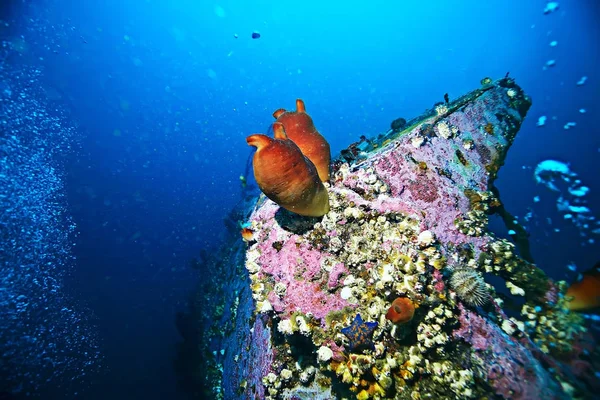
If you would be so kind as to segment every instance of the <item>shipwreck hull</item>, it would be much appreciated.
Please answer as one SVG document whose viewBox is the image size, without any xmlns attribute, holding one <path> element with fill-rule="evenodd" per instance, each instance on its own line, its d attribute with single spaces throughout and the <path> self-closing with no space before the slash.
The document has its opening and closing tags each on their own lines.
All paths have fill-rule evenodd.
<svg viewBox="0 0 600 400">
<path fill-rule="evenodd" d="M 515 232 L 514 241 L 498 238 L 486 228 L 489 214 L 507 215 L 492 184 L 532 102 L 510 77 L 495 81 L 485 81 L 482 87 L 452 102 L 440 103 L 427 113 L 373 139 L 364 139 L 350 146 L 334 161 L 332 178 L 328 187 L 331 209 L 323 218 L 305 218 L 289 213 L 262 195 L 238 214 L 253 235 L 245 242 L 235 238 L 222 249 L 220 260 L 214 262 L 212 289 L 198 290 L 191 313 L 201 332 L 194 337 L 200 344 L 205 372 L 196 393 L 225 399 L 444 398 L 500 398 L 515 399 L 587 397 L 598 384 L 590 362 L 579 358 L 591 347 L 582 319 L 566 310 L 563 285 L 552 282 L 531 260 L 522 227 L 505 217 Z M 407 320 L 393 320 L 392 304 L 398 298 L 414 309 Z M 500 293 L 520 298 L 521 311 L 507 316 Z M 486 283 L 493 274 L 505 284 L 498 288 Z"/>
</svg>

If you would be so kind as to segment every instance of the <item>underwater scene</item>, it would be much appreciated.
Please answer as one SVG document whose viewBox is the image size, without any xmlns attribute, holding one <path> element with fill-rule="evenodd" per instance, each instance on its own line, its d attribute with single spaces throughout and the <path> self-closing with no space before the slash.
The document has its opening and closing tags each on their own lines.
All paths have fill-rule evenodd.
<svg viewBox="0 0 600 400">
<path fill-rule="evenodd" d="M 340 2 L 148 0 L 0 0 L 0 400 L 41 399 L 253 399 L 286 400 L 381 399 L 600 399 L 600 4 L 597 0 L 561 1 L 400 1 Z"/>
</svg>

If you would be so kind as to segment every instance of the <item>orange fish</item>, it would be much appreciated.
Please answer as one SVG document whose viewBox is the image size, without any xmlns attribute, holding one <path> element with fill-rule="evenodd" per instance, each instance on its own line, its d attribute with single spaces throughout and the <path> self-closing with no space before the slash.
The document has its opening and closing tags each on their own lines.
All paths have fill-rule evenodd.
<svg viewBox="0 0 600 400">
<path fill-rule="evenodd" d="M 311 117 L 307 114 L 303 100 L 297 98 L 296 103 L 296 111 L 287 111 L 284 109 L 278 109 L 273 114 L 276 121 L 282 123 L 288 137 L 299 147 L 302 152 L 315 166 L 318 172 L 319 177 L 323 183 L 329 180 L 330 158 L 330 146 L 323 136 L 318 132 Z"/>
<path fill-rule="evenodd" d="M 244 241 L 249 242 L 253 240 L 254 238 L 254 233 L 252 229 L 246 228 L 242 228 L 241 233 L 241 235 Z"/>
<path fill-rule="evenodd" d="M 571 299 L 568 304 L 568 309 L 575 311 L 581 311 L 588 310 L 600 307 L 600 261 L 591 269 L 584 273 L 582 278 L 578 281 L 572 284 L 567 290 L 566 297 Z"/>
</svg>

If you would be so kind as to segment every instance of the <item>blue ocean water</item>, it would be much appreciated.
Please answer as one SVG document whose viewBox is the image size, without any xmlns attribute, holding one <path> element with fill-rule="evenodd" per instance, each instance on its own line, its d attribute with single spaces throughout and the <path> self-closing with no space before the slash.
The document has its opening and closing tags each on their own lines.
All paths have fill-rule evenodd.
<svg viewBox="0 0 600 400">
<path fill-rule="evenodd" d="M 557 10 L 544 14 L 545 2 L 420 1 L 355 3 L 341 2 L 213 2 L 149 0 L 115 1 L 5 1 L 1 7 L 0 91 L 2 127 L 0 134 L 1 232 L 0 311 L 4 316 L 0 333 L 0 391 L 46 398 L 184 398 L 172 366 L 178 334 L 174 318 L 199 280 L 211 280 L 188 266 L 191 259 L 214 250 L 236 222 L 228 215 L 244 194 L 242 182 L 251 150 L 244 138 L 251 133 L 267 133 L 276 108 L 292 109 L 296 98 L 302 98 L 321 133 L 327 137 L 334 155 L 360 137 L 384 133 L 396 117 L 412 118 L 442 99 L 446 92 L 453 99 L 479 86 L 483 77 L 501 78 L 509 73 L 534 101 L 496 182 L 507 209 L 528 227 L 534 259 L 552 278 L 572 280 L 599 260 L 600 201 L 598 107 L 600 99 L 600 5 L 595 1 L 561 2 Z M 550 174 L 557 191 L 534 179 L 536 166 L 546 159 L 568 164 L 570 183 L 562 175 Z M 568 192 L 574 181 L 590 189 L 582 197 Z M 575 212 L 568 206 L 586 206 L 589 212 Z M 499 234 L 507 236 L 500 224 L 492 224 Z"/>
</svg>

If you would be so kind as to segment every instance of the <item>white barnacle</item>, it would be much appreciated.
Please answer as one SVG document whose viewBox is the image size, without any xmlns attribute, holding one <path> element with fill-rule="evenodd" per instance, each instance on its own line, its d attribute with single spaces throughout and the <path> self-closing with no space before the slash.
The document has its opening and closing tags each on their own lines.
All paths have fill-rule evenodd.
<svg viewBox="0 0 600 400">
<path fill-rule="evenodd" d="M 293 334 L 293 326 L 290 319 L 283 319 L 278 323 L 277 328 L 279 332 L 285 335 L 289 335 Z"/>
<path fill-rule="evenodd" d="M 427 230 L 425 230 L 418 235 L 417 242 L 418 240 L 419 245 L 424 246 L 429 246 L 434 243 L 435 240 L 434 235 L 431 231 Z"/>
<path fill-rule="evenodd" d="M 506 282 L 506 286 L 509 290 L 512 295 L 525 296 L 525 290 L 515 285 L 511 282 Z"/>
<path fill-rule="evenodd" d="M 333 352 L 329 347 L 325 346 L 321 346 L 318 350 L 317 353 L 317 357 L 318 361 L 322 362 L 326 362 L 330 360 L 333 356 Z"/>
</svg>

